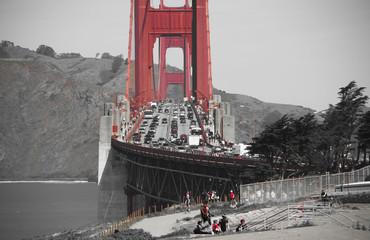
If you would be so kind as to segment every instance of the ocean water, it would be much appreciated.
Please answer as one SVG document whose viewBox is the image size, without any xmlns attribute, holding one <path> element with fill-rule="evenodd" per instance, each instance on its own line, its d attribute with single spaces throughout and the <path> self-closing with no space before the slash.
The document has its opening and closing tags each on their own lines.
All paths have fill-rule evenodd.
<svg viewBox="0 0 370 240">
<path fill-rule="evenodd" d="M 15 240 L 50 234 L 91 224 L 97 223 L 98 187 L 97 183 L 65 182 L 15 182 L 11 183 L 7 182 L 0 182 L 0 239 L 5 240 L 10 239 Z"/>
</svg>

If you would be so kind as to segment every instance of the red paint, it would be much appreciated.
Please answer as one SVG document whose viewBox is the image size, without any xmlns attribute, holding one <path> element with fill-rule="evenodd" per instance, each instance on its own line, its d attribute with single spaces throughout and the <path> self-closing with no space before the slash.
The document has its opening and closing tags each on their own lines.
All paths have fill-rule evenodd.
<svg viewBox="0 0 370 240">
<path fill-rule="evenodd" d="M 137 107 L 150 101 L 155 100 L 156 96 L 152 77 L 153 65 L 153 47 L 157 38 L 162 38 L 162 42 L 174 41 L 174 46 L 184 48 L 185 62 L 185 74 L 169 74 L 162 71 L 162 82 L 159 87 L 161 99 L 165 96 L 164 91 L 171 82 L 184 85 L 185 84 L 186 96 L 190 96 L 190 91 L 193 91 L 193 95 L 198 95 L 194 91 L 197 90 L 202 93 L 202 98 L 210 99 L 210 93 L 208 63 L 208 58 L 206 4 L 206 0 L 201 0 L 193 1 L 193 6 L 190 8 L 187 0 L 184 7 L 174 8 L 168 8 L 164 6 L 162 0 L 160 9 L 151 8 L 149 0 L 135 0 L 135 98 L 137 102 Z M 190 89 L 190 63 L 192 64 L 193 70 L 193 77 L 196 83 L 196 88 Z M 166 49 L 161 43 L 162 47 L 159 54 L 164 57 Z M 191 57 L 195 57 L 197 63 L 191 62 Z M 195 38 L 196 44 L 192 43 Z M 193 20 L 197 23 L 193 25 Z M 197 56 L 192 56 L 193 52 Z"/>
</svg>

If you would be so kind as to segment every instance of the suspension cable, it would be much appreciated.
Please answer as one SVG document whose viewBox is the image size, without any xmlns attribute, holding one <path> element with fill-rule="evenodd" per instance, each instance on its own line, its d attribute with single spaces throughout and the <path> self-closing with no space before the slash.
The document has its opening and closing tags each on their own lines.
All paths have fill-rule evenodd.
<svg viewBox="0 0 370 240">
<path fill-rule="evenodd" d="M 132 31 L 133 13 L 133 0 L 131 0 L 130 20 L 129 40 L 128 53 L 128 66 L 127 70 L 126 87 L 126 98 L 128 101 L 129 97 L 129 87 L 130 77 L 131 59 L 131 53 L 132 35 Z"/>
<path fill-rule="evenodd" d="M 209 83 L 210 101 L 213 97 L 213 93 L 212 80 L 211 61 L 211 57 L 210 42 L 210 36 L 209 19 L 209 15 L 208 0 L 206 0 L 206 10 L 207 28 L 207 37 L 208 57 L 208 61 L 209 79 Z"/>
</svg>

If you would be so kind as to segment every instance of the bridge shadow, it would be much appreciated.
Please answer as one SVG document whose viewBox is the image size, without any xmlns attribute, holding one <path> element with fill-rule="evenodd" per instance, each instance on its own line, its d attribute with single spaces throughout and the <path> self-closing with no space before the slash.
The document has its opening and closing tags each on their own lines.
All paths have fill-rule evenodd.
<svg viewBox="0 0 370 240">
<path fill-rule="evenodd" d="M 127 207 L 128 199 L 125 193 L 125 189 L 127 180 L 127 172 L 125 166 L 125 162 L 117 158 L 116 150 L 112 149 L 109 152 L 108 158 L 105 167 L 99 184 L 98 203 L 98 219 L 106 221 L 107 220 L 115 220 L 124 218 L 127 214 Z"/>
</svg>

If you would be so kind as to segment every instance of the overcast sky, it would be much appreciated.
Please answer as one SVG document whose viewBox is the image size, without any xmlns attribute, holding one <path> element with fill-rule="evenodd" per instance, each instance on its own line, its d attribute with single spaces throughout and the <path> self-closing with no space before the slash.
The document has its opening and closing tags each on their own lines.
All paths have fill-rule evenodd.
<svg viewBox="0 0 370 240">
<path fill-rule="evenodd" d="M 370 0 L 209 0 L 211 41 L 212 71 L 214 87 L 228 92 L 248 95 L 266 102 L 293 104 L 320 110 L 338 102 L 337 93 L 340 87 L 346 86 L 350 81 L 355 80 L 359 86 L 367 88 L 365 94 L 370 96 Z M 96 53 L 108 52 L 114 55 L 122 54 L 127 57 L 129 25 L 130 0 L 0 0 L 0 40 L 8 40 L 35 51 L 40 44 L 51 46 L 57 53 L 70 52 L 77 52 L 86 57 L 95 57 Z"/>
</svg>

